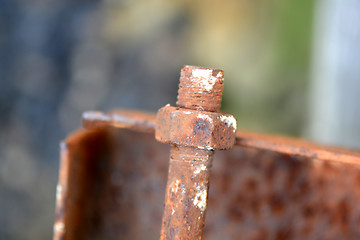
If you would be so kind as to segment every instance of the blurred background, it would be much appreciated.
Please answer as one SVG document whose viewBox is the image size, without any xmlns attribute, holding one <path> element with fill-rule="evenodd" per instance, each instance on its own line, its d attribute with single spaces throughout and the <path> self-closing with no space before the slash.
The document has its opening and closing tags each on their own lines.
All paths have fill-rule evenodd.
<svg viewBox="0 0 360 240">
<path fill-rule="evenodd" d="M 106 111 L 117 108 L 131 108 L 154 111 L 168 103 L 175 105 L 180 68 L 185 64 L 225 69 L 225 84 L 222 110 L 237 116 L 239 128 L 258 132 L 282 134 L 305 138 L 328 144 L 360 149 L 360 2 L 356 0 L 307 0 L 297 1 L 275 0 L 202 0 L 196 1 L 132 0 L 31 0 L 0 0 L 0 239 L 51 239 L 55 205 L 55 192 L 59 163 L 59 142 L 72 131 L 80 127 L 81 112 L 88 110 L 99 110 Z"/>
</svg>

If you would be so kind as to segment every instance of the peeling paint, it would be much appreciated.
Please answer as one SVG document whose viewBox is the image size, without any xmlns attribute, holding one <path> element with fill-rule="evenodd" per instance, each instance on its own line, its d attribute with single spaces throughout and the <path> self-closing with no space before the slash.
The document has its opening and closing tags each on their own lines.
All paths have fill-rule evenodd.
<svg viewBox="0 0 360 240">
<path fill-rule="evenodd" d="M 176 193 L 179 191 L 179 185 L 180 181 L 178 180 L 177 180 L 171 184 L 171 192 Z"/>
<path fill-rule="evenodd" d="M 213 70 L 211 69 L 194 69 L 192 72 L 192 79 L 191 77 L 192 82 L 195 82 L 198 87 L 208 92 L 212 90 L 218 78 L 213 76 L 212 75 Z"/>
<path fill-rule="evenodd" d="M 201 119 L 206 120 L 210 123 L 214 122 L 213 121 L 213 119 L 209 116 L 205 114 L 201 113 L 200 113 L 196 116 Z"/>
<path fill-rule="evenodd" d="M 197 168 L 194 172 L 194 174 L 198 174 L 202 171 L 205 171 L 206 170 L 206 166 L 203 164 L 202 164 L 198 167 Z"/>
<path fill-rule="evenodd" d="M 237 126 L 237 122 L 234 116 L 228 115 L 229 116 L 223 115 L 221 115 L 219 119 L 227 125 L 227 127 L 232 127 L 234 132 L 236 131 Z"/>
<path fill-rule="evenodd" d="M 206 147 L 202 146 L 197 146 L 198 149 L 202 149 L 211 151 L 215 149 L 214 148 L 209 146 L 204 146 Z"/>
<path fill-rule="evenodd" d="M 181 182 L 177 179 L 176 181 L 172 183 L 170 187 L 170 191 L 175 194 L 177 194 L 180 190 L 182 194 L 186 194 L 186 190 L 183 183 L 182 185 Z"/>
<path fill-rule="evenodd" d="M 207 190 L 205 189 L 203 189 L 198 192 L 197 192 L 193 201 L 193 203 L 196 207 L 200 209 L 201 212 L 204 212 L 206 210 L 207 204 L 206 199 L 207 201 Z"/>
</svg>

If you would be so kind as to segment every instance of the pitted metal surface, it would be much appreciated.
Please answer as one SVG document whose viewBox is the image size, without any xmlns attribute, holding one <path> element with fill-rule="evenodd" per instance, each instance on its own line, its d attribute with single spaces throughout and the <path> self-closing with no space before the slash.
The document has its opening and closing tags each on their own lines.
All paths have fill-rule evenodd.
<svg viewBox="0 0 360 240">
<path fill-rule="evenodd" d="M 360 152 L 348 149 L 326 146 L 299 139 L 288 137 L 255 133 L 241 130 L 237 130 L 235 146 L 254 148 L 261 150 L 266 150 L 289 155 L 299 156 L 307 158 L 314 158 L 330 162 L 347 164 L 360 165 Z M 88 114 L 83 115 L 83 126 L 89 129 L 101 127 L 109 127 L 130 129 L 136 131 L 154 133 L 156 123 L 155 121 L 156 117 L 154 114 L 136 111 L 125 110 L 127 111 L 119 110 L 108 113 Z"/>
<path fill-rule="evenodd" d="M 231 114 L 219 113 L 221 104 L 224 79 L 224 70 L 205 68 L 194 66 L 184 66 L 181 71 L 176 107 L 166 106 L 159 110 L 156 117 L 155 139 L 161 142 L 173 145 L 170 154 L 168 177 L 166 188 L 165 201 L 160 238 L 161 240 L 180 239 L 202 239 L 204 231 L 210 181 L 211 168 L 215 149 L 229 149 L 235 144 L 236 120 Z M 174 191 L 174 187 L 181 188 L 181 191 Z"/>
<path fill-rule="evenodd" d="M 57 192 L 57 218 L 54 228 L 54 239 L 159 239 L 190 239 L 242 239 L 359 239 L 360 209 L 357 205 L 360 199 L 360 153 L 352 151 L 317 145 L 300 140 L 245 132 L 236 132 L 236 120 L 230 115 L 219 113 L 224 76 L 221 70 L 185 66 L 181 72 L 177 107 L 166 106 L 159 111 L 156 118 L 152 114 L 130 111 L 118 111 L 107 114 L 99 112 L 86 112 L 83 116 L 83 126 L 88 128 L 69 137 L 62 145 L 62 164 Z M 172 144 L 168 165 L 168 148 L 155 142 L 153 132 L 159 141 Z M 217 153 L 212 174 L 214 149 L 229 149 L 235 144 L 235 148 L 227 152 Z M 205 215 L 208 210 L 208 219 L 205 227 Z M 166 182 L 166 168 L 169 167 L 168 174 Z M 209 192 L 210 180 L 212 184 Z"/>
<path fill-rule="evenodd" d="M 296 156 L 251 148 L 236 146 L 229 151 L 216 153 L 210 179 L 212 184 L 210 188 L 204 239 L 358 239 L 360 235 L 360 169 L 358 165 Z M 62 226 L 63 232 L 59 233 L 56 239 L 158 239 L 164 198 L 168 161 L 169 147 L 155 141 L 153 134 L 136 132 L 120 129 L 99 128 L 92 130 L 83 130 L 72 135 L 64 142 L 62 150 L 62 172 L 62 199 L 57 206 L 58 226 Z"/>
<path fill-rule="evenodd" d="M 230 149 L 235 143 L 236 120 L 232 115 L 223 113 L 209 112 L 199 111 L 169 106 L 165 106 L 158 111 L 156 120 L 155 137 L 158 141 L 165 143 L 210 150 L 217 150 Z"/>
</svg>

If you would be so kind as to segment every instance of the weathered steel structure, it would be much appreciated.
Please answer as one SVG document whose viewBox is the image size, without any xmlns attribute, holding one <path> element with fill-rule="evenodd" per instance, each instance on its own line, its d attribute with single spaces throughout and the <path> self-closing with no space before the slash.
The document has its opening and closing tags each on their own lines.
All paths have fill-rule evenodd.
<svg viewBox="0 0 360 240">
<path fill-rule="evenodd" d="M 83 129 L 72 134 L 61 144 L 61 166 L 57 191 L 57 206 L 54 239 L 78 240 L 85 239 L 282 239 L 360 239 L 360 233 L 360 172 L 360 152 L 323 146 L 296 139 L 264 135 L 240 131 L 235 132 L 236 124 L 231 115 L 219 113 L 223 80 L 223 71 L 186 66 L 182 69 L 177 107 L 166 106 L 158 111 L 157 116 L 149 113 L 121 110 L 108 113 L 86 112 L 83 116 Z M 159 143 L 155 138 L 170 145 Z M 225 151 L 213 151 L 217 149 L 228 149 Z"/>
</svg>

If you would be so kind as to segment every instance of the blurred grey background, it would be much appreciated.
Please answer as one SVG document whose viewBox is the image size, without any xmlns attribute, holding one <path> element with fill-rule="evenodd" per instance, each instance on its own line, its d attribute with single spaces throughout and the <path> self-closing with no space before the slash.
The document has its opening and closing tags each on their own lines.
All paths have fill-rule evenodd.
<svg viewBox="0 0 360 240">
<path fill-rule="evenodd" d="M 59 158 L 58 154 L 59 142 L 72 131 L 80 127 L 81 112 L 88 110 L 100 110 L 105 111 L 117 108 L 131 108 L 154 111 L 168 103 L 175 105 L 180 68 L 186 64 L 225 69 L 225 86 L 222 110 L 234 114 L 238 119 L 239 128 L 258 132 L 282 134 L 302 137 L 329 144 L 360 149 L 360 2 L 356 0 L 307 0 L 297 1 L 275 0 L 227 0 L 223 1 L 207 0 L 192 1 L 138 0 L 62 0 L 0 0 L 0 239 L 51 239 L 55 204 L 55 188 L 58 174 Z"/>
</svg>

